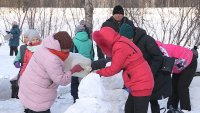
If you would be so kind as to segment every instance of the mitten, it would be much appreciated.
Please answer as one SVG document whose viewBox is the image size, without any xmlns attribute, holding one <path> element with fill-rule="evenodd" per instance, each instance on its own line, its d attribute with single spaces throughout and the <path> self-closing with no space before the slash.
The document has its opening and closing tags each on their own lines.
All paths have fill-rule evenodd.
<svg viewBox="0 0 200 113">
<path fill-rule="evenodd" d="M 20 68 L 20 63 L 21 62 L 17 61 L 15 63 L 14 61 L 14 65 L 16 68 Z"/>
<path fill-rule="evenodd" d="M 6 31 L 7 34 L 12 33 L 10 31 Z"/>
<path fill-rule="evenodd" d="M 81 72 L 79 71 L 85 70 L 78 64 L 76 65 L 70 70 L 72 74 L 76 72 Z"/>
</svg>

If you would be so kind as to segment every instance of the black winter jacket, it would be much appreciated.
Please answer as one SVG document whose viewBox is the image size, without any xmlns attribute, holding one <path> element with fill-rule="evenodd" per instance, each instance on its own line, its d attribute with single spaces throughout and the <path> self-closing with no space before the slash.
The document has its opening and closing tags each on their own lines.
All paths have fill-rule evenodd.
<svg viewBox="0 0 200 113">
<path fill-rule="evenodd" d="M 116 21 L 113 17 L 114 16 L 111 17 L 102 24 L 102 27 L 109 27 L 113 28 L 116 32 L 119 32 L 120 28 L 123 23 L 126 23 L 130 25 L 131 27 L 132 25 L 133 30 L 135 30 L 135 26 L 134 26 L 133 22 L 126 17 L 123 17 L 121 21 L 119 22 Z M 104 55 L 99 47 L 97 45 L 97 55 L 99 59 L 105 58 Z"/>
<path fill-rule="evenodd" d="M 151 100 L 158 100 L 162 98 L 163 97 L 167 97 L 171 95 L 171 78 L 170 73 L 164 72 L 163 72 L 160 70 L 162 66 L 163 60 L 164 57 L 163 57 L 162 53 L 157 45 L 155 41 L 151 36 L 147 35 L 145 30 L 140 28 L 136 28 L 135 33 L 135 37 L 134 35 L 133 41 L 140 49 L 142 52 L 144 57 L 147 61 L 151 68 L 152 72 L 154 76 L 154 80 L 155 82 L 153 92 L 151 98 Z"/>
</svg>

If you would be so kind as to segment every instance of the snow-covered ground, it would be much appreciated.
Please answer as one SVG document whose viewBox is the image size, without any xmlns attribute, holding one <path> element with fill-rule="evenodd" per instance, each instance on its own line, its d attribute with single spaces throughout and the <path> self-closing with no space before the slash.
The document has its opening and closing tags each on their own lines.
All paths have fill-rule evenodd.
<svg viewBox="0 0 200 113">
<path fill-rule="evenodd" d="M 95 100 L 91 98 L 83 96 L 83 98 L 79 99 L 76 104 L 73 104 L 73 100 L 71 95 L 70 94 L 70 85 L 66 86 L 59 87 L 58 92 L 58 97 L 55 102 L 51 108 L 51 112 L 54 113 L 72 113 L 71 110 L 74 113 L 82 113 L 78 110 L 82 109 L 85 109 L 85 111 L 85 113 L 103 113 L 102 111 L 107 109 L 108 111 L 110 110 L 112 111 L 112 109 L 108 109 L 108 107 L 101 108 L 101 112 L 95 111 L 97 112 L 92 112 L 90 111 L 95 110 L 95 106 L 97 107 L 98 103 L 96 102 L 101 102 L 108 105 L 112 105 L 112 107 L 114 107 L 120 110 L 122 106 L 118 107 L 117 105 L 119 105 L 125 101 L 121 101 L 126 98 L 126 93 L 123 91 L 115 91 L 118 92 L 122 92 L 118 95 L 122 100 L 118 99 L 117 102 L 113 102 L 115 101 L 111 99 L 116 99 L 114 96 L 110 95 L 113 98 L 108 98 L 108 96 L 103 99 L 106 101 Z M 5 83 L 7 82 L 1 82 L 2 80 L 11 79 L 17 75 L 18 71 L 13 65 L 14 56 L 9 56 L 9 47 L 7 43 L 4 43 L 0 48 L 0 80 L 1 78 L 0 85 L 0 95 L 5 95 L 2 92 L 6 93 L 6 95 L 10 95 L 10 90 L 12 90 L 8 88 L 9 86 Z M 200 113 L 200 91 L 199 93 L 200 87 L 200 76 L 196 77 L 195 76 L 190 87 L 190 91 L 192 107 L 192 111 L 189 113 Z M 0 113 L 23 113 L 23 106 L 18 99 L 7 99 L 5 100 L 1 100 L 0 103 Z M 78 93 L 90 92 L 90 94 L 95 91 L 93 90 L 95 89 L 89 88 L 84 89 L 84 87 L 80 87 L 81 91 L 84 91 Z M 159 101 L 161 107 L 166 107 L 166 103 L 167 99 L 166 99 Z M 86 106 L 82 105 L 82 104 L 93 105 L 94 108 L 90 110 L 91 109 L 86 109 L 84 108 L 89 106 Z M 85 83 L 88 83 L 88 79 L 87 81 L 83 82 L 81 86 L 84 86 Z M 5 89 L 1 90 L 2 87 L 8 87 Z M 90 84 L 94 84 L 89 86 L 94 86 L 95 84 L 94 82 Z M 97 92 L 98 87 L 95 88 L 96 92 Z M 148 113 L 151 113 L 149 108 Z M 96 84 L 100 84 L 97 81 Z M 103 89 L 99 89 L 100 92 Z M 120 80 L 118 79 L 117 83 Z M 116 112 L 112 112 L 113 113 L 118 113 Z M 105 83 L 102 85 L 106 85 Z M 113 93 L 114 95 L 117 93 Z M 110 112 L 108 112 L 108 113 L 112 113 Z"/>
</svg>

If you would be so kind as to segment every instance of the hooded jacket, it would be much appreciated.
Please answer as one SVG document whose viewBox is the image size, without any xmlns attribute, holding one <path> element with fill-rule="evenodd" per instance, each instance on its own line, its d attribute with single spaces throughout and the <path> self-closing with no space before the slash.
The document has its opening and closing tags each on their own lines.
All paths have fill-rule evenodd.
<svg viewBox="0 0 200 113">
<path fill-rule="evenodd" d="M 78 51 L 78 53 L 79 53 L 85 57 L 90 59 L 93 60 L 93 51 L 92 46 L 93 48 L 91 39 L 89 39 L 87 32 L 83 31 L 80 32 L 76 33 L 75 37 L 73 38 L 73 42 L 76 47 Z"/>
<path fill-rule="evenodd" d="M 59 42 L 52 37 L 54 36 L 48 36 L 50 37 L 44 39 L 42 42 L 41 46 L 35 51 L 30 60 L 24 72 L 22 77 L 20 77 L 19 86 L 19 95 L 18 93 L 19 98 L 24 106 L 34 111 L 45 111 L 49 109 L 54 102 L 57 96 L 57 91 L 58 85 L 66 85 L 70 83 L 71 81 L 71 72 L 69 71 L 65 73 L 64 70 L 64 62 L 56 55 L 50 52 L 49 49 L 53 49 L 61 52 L 61 48 Z"/>
<path fill-rule="evenodd" d="M 131 41 L 123 36 L 121 36 L 111 28 L 109 27 L 104 27 L 99 31 L 93 32 L 93 36 L 94 40 L 97 44 L 107 56 L 112 57 L 111 66 L 99 70 L 97 73 L 103 76 L 108 77 L 113 75 L 117 73 L 121 70 L 123 69 L 124 70 L 123 75 L 123 77 L 125 85 L 130 91 L 133 96 L 149 96 L 151 95 L 154 84 L 153 76 L 150 68 L 148 64 L 145 59 L 144 59 L 142 54 L 138 47 Z"/>
</svg>

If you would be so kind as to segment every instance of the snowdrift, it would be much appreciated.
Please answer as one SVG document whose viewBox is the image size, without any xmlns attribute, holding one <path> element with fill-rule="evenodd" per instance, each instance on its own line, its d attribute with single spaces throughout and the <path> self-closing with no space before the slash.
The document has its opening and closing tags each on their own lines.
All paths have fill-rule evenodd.
<svg viewBox="0 0 200 113">
<path fill-rule="evenodd" d="M 84 77 L 80 83 L 78 90 L 79 99 L 76 100 L 76 103 L 69 107 L 65 113 L 124 113 L 124 107 L 128 94 L 125 90 L 122 89 L 123 87 L 122 72 L 119 73 L 111 77 L 101 77 L 97 74 L 92 72 L 93 73 L 91 73 L 85 77 Z"/>
</svg>

